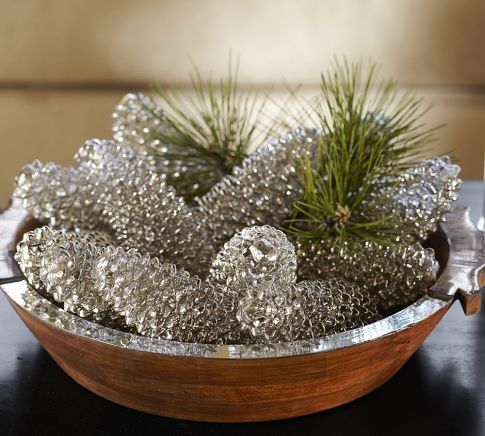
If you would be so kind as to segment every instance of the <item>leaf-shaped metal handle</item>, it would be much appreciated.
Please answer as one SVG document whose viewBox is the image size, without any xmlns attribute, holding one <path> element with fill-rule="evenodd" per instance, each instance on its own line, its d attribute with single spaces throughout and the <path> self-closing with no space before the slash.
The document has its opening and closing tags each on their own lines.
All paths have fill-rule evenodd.
<svg viewBox="0 0 485 436">
<path fill-rule="evenodd" d="M 23 233 L 32 229 L 39 225 L 22 207 L 20 200 L 16 199 L 12 199 L 9 206 L 0 216 L 0 284 L 23 280 L 23 275 L 13 257 L 16 249 L 16 243 L 21 237 Z"/>
<path fill-rule="evenodd" d="M 435 297 L 444 299 L 459 298 L 465 314 L 470 315 L 480 311 L 481 299 L 480 288 L 485 285 L 485 274 L 482 274 L 485 263 L 485 246 L 484 233 L 476 228 L 470 218 L 470 209 L 463 206 L 457 206 L 453 211 L 445 215 L 445 219 L 439 226 L 448 241 L 449 251 L 446 266 L 437 281 L 432 287 L 430 294 Z"/>
</svg>

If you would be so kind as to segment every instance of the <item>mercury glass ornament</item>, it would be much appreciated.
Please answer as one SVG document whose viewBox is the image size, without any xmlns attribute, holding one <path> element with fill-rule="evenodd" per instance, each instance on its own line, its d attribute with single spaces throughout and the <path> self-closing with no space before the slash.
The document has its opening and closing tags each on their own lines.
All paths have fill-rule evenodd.
<svg viewBox="0 0 485 436">
<path fill-rule="evenodd" d="M 119 143 L 127 144 L 144 147 L 158 146 L 160 142 L 155 139 L 159 130 L 164 128 L 163 123 L 164 116 L 162 108 L 158 105 L 148 96 L 141 93 L 127 93 L 120 101 L 116 107 L 112 116 L 113 120 L 112 130 L 114 140 Z"/>
<path fill-rule="evenodd" d="M 36 289 L 43 297 L 47 295 L 40 280 L 40 270 L 42 257 L 49 245 L 55 242 L 60 233 L 47 226 L 43 226 L 29 232 L 24 233 L 22 240 L 18 243 L 15 255 L 15 259 L 19 265 L 22 272 L 32 287 Z"/>
<path fill-rule="evenodd" d="M 367 291 L 351 283 L 338 279 L 306 281 L 279 286 L 273 284 L 260 286 L 248 289 L 246 295 L 240 302 L 237 316 L 244 328 L 248 329 L 258 342 L 282 342 L 303 339 L 323 337 L 336 333 L 352 329 L 379 320 L 379 315 L 374 302 Z"/>
<path fill-rule="evenodd" d="M 124 316 L 127 325 L 134 325 L 141 335 L 180 341 L 206 343 L 234 343 L 243 341 L 243 335 L 236 317 L 237 302 L 233 301 L 233 296 L 207 283 L 172 264 L 162 263 L 157 259 L 142 255 L 135 250 L 125 250 L 120 247 L 107 247 L 101 250 L 93 271 L 95 286 L 105 300 L 111 304 L 114 311 Z"/>
<path fill-rule="evenodd" d="M 238 231 L 246 227 L 261 225 L 268 225 L 279 226 L 288 216 L 294 201 L 298 198 L 301 192 L 301 186 L 296 171 L 297 160 L 312 152 L 317 130 L 300 127 L 290 134 L 282 137 L 276 142 L 268 142 L 242 161 L 241 166 L 234 168 L 232 173 L 224 177 L 204 196 L 196 199 L 199 207 L 197 214 L 202 215 L 209 232 L 213 235 L 216 244 L 222 244 Z"/>
<path fill-rule="evenodd" d="M 183 177 L 188 173 L 205 173 L 210 180 L 217 176 L 208 172 L 207 163 L 203 158 L 198 159 L 185 150 L 188 155 L 185 160 L 173 158 L 173 155 L 184 155 L 183 145 L 177 144 L 175 146 L 163 141 L 163 137 L 170 128 L 167 123 L 161 106 L 155 103 L 151 97 L 141 93 L 129 93 L 123 97 L 113 113 L 113 138 L 119 143 L 132 146 L 144 154 L 152 169 L 165 178 L 173 182 L 179 196 L 192 193 L 200 187 L 188 178 Z"/>
<path fill-rule="evenodd" d="M 91 141 L 80 150 L 76 157 L 81 166 L 92 174 L 91 178 L 99 180 L 99 202 L 102 206 L 102 221 L 114 234 L 118 242 L 129 248 L 135 248 L 140 251 L 161 257 L 164 261 L 176 263 L 201 276 L 206 275 L 214 253 L 210 238 L 201 226 L 200 218 L 195 217 L 193 212 L 181 197 L 177 196 L 174 188 L 165 183 L 165 176 L 152 168 L 146 156 L 138 154 L 132 147 L 110 141 Z"/>
<path fill-rule="evenodd" d="M 49 299 L 53 298 L 58 302 L 65 302 L 70 307 L 65 309 L 86 316 L 92 312 L 89 308 L 72 309 L 81 301 L 85 306 L 84 297 L 84 291 L 68 290 L 67 287 L 85 286 L 83 276 L 79 275 L 75 281 L 72 274 L 67 279 L 68 269 L 74 274 L 75 269 L 82 271 L 88 267 L 89 263 L 85 256 L 92 256 L 96 246 L 101 247 L 110 243 L 110 236 L 102 232 L 93 231 L 78 233 L 52 229 L 51 227 L 43 226 L 32 231 L 26 232 L 17 246 L 15 258 L 27 280 L 40 294 Z M 101 313 L 94 302 L 91 309 L 93 313 Z"/>
<path fill-rule="evenodd" d="M 327 335 L 375 320 L 377 316 L 375 305 L 370 299 L 367 291 L 360 290 L 357 286 L 337 280 L 331 280 L 327 282 L 305 282 L 295 283 L 297 262 L 294 247 L 284 233 L 269 226 L 245 228 L 227 242 L 214 260 L 209 277 L 209 281 L 223 287 L 225 291 L 239 301 L 238 306 L 237 319 L 241 322 L 242 328 L 248 330 L 257 342 L 287 341 Z"/>
<path fill-rule="evenodd" d="M 94 285 L 92 278 L 91 270 L 99 249 L 92 244 L 80 240 L 68 240 L 51 244 L 42 256 L 39 277 L 47 292 L 52 295 L 55 301 L 64 303 L 64 309 L 83 317 L 89 316 L 97 320 L 103 318 L 109 310 L 109 306 L 101 299 L 97 289 Z"/>
<path fill-rule="evenodd" d="M 214 251 L 209 234 L 199 227 L 200 223 L 195 217 L 182 198 L 177 196 L 174 189 L 165 183 L 163 177 L 148 167 L 138 162 L 123 161 L 115 172 L 117 176 L 110 179 L 109 190 L 103 198 L 103 217 L 108 227 L 114 234 L 118 242 L 129 248 L 135 248 L 142 252 L 158 256 L 164 261 L 174 263 L 202 276 L 206 276 Z"/>
<path fill-rule="evenodd" d="M 53 163 L 42 164 L 38 160 L 24 166 L 15 181 L 14 197 L 21 199 L 24 207 L 39 221 L 48 223 L 52 226 L 67 229 L 93 229 L 98 225 L 100 212 L 96 200 L 96 196 L 91 194 L 89 184 L 85 181 L 83 176 L 77 168 L 63 167 Z"/>
<path fill-rule="evenodd" d="M 382 245 L 378 243 L 369 241 L 338 246 L 333 245 L 326 240 L 318 243 L 299 244 L 298 250 L 299 254 L 298 277 L 303 279 L 336 278 L 342 278 L 356 284 L 369 291 L 373 297 L 377 299 L 378 306 L 381 312 L 385 313 L 393 309 L 407 305 L 426 293 L 427 288 L 435 281 L 439 266 L 434 254 L 434 250 L 430 248 L 424 248 L 418 243 L 410 244 Z"/>
<path fill-rule="evenodd" d="M 16 185 L 14 196 L 22 200 L 24 208 L 40 221 L 47 222 L 52 226 L 69 230 L 93 229 L 104 225 L 102 214 L 103 214 L 104 203 L 111 188 L 113 178 L 117 177 L 116 171 L 120 165 L 121 160 L 128 162 L 140 161 L 135 152 L 128 147 L 119 147 L 112 141 L 93 139 L 86 142 L 76 154 L 75 158 L 79 164 L 77 168 L 65 167 L 52 163 L 43 164 L 38 161 L 24 166 L 15 181 Z"/>
<path fill-rule="evenodd" d="M 452 203 L 458 198 L 458 192 L 461 186 L 461 182 L 459 178 L 460 166 L 451 163 L 449 157 L 443 156 L 421 161 L 415 166 L 399 174 L 392 180 L 390 186 L 374 194 L 374 199 L 369 201 L 368 209 L 376 211 L 372 212 L 377 215 L 395 216 L 398 225 L 408 229 L 411 223 L 412 228 L 409 234 L 403 234 L 401 239 L 408 240 L 424 240 L 431 232 L 435 231 L 439 222 L 444 218 L 444 214 L 450 211 Z"/>
<path fill-rule="evenodd" d="M 246 228 L 236 234 L 226 243 L 213 262 L 210 271 L 209 280 L 223 285 L 236 291 L 240 291 L 253 286 L 272 283 L 277 285 L 291 283 L 296 280 L 296 270 L 297 262 L 294 247 L 284 233 L 270 226 L 265 225 Z"/>
</svg>

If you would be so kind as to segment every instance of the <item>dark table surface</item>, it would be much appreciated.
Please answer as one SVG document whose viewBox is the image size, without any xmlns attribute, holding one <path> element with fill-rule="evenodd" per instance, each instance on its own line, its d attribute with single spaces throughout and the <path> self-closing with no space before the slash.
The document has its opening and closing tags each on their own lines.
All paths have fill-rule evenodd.
<svg viewBox="0 0 485 436">
<path fill-rule="evenodd" d="M 116 405 L 93 394 L 75 383 L 58 367 L 18 318 L 2 294 L 0 298 L 0 435 L 24 435 L 159 434 L 275 434 L 380 435 L 485 435 L 485 341 L 481 340 L 485 333 L 485 312 L 466 318 L 458 302 L 454 305 L 423 345 L 395 377 L 374 392 L 349 404 L 321 413 L 284 421 L 249 424 L 212 424 L 176 420 L 149 415 Z M 484 186 L 481 182 L 466 182 L 459 202 L 471 206 L 475 223 L 483 213 Z"/>
</svg>

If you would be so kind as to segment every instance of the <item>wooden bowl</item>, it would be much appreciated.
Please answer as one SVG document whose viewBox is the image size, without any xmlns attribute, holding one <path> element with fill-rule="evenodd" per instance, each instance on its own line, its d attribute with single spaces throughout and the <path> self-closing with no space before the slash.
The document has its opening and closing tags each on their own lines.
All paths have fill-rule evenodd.
<svg viewBox="0 0 485 436">
<path fill-rule="evenodd" d="M 0 276 L 2 288 L 15 311 L 47 351 L 65 372 L 81 385 L 104 398 L 129 407 L 154 414 L 183 419 L 218 422 L 235 422 L 273 420 L 293 417 L 321 411 L 349 402 L 374 390 L 394 375 L 416 350 L 448 310 L 455 298 L 459 298 L 467 314 L 478 312 L 480 305 L 480 270 L 485 262 L 483 234 L 475 229 L 469 218 L 467 209 L 458 208 L 446 216 L 446 221 L 428 242 L 434 248 L 443 268 L 438 280 L 429 293 L 402 311 L 365 327 L 319 339 L 255 346 L 236 345 L 226 346 L 192 344 L 145 338 L 99 326 L 66 312 L 39 296 L 23 278 L 12 256 L 17 242 L 25 231 L 38 225 L 15 200 L 0 218 Z"/>
</svg>

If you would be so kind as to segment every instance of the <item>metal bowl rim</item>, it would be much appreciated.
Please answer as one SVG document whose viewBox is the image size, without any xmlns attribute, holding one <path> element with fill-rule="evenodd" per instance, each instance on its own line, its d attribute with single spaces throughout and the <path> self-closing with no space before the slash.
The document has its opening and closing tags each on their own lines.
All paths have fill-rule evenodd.
<svg viewBox="0 0 485 436">
<path fill-rule="evenodd" d="M 126 349 L 171 356 L 235 359 L 253 359 L 286 357 L 326 352 L 369 342 L 414 326 L 439 311 L 452 304 L 452 301 L 442 300 L 426 295 L 407 307 L 379 321 L 351 330 L 321 338 L 280 343 L 241 345 L 221 345 L 180 342 L 156 338 L 148 338 L 102 326 L 65 311 L 42 297 L 24 280 L 1 285 L 5 294 L 17 305 L 50 326 L 57 328 L 69 333 L 106 344 Z"/>
</svg>

